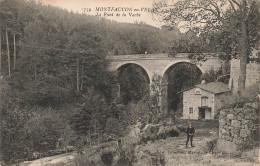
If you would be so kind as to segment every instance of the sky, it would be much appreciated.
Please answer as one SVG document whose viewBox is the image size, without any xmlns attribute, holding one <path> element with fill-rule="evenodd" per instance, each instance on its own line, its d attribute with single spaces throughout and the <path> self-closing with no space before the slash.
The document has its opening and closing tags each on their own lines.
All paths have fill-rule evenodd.
<svg viewBox="0 0 260 166">
<path fill-rule="evenodd" d="M 119 22 L 123 22 L 134 23 L 135 21 L 140 22 L 145 22 L 145 23 L 159 28 L 164 24 L 159 21 L 154 19 L 153 20 L 153 15 L 151 10 L 152 8 L 153 0 L 41 0 L 44 2 L 43 3 L 69 10 L 70 11 L 92 15 L 96 15 L 98 17 L 104 17 L 107 19 L 114 20 Z"/>
</svg>

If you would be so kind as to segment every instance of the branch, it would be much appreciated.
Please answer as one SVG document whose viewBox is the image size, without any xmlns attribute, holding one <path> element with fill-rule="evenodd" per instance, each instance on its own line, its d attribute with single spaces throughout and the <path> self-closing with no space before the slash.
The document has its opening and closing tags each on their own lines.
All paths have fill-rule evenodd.
<svg viewBox="0 0 260 166">
<path fill-rule="evenodd" d="M 236 4 L 240 9 L 241 7 L 241 6 L 236 0 L 232 0 L 232 2 Z"/>
<path fill-rule="evenodd" d="M 232 2 L 230 1 L 232 0 L 228 0 L 233 10 L 236 11 L 236 10 Z"/>
<path fill-rule="evenodd" d="M 220 14 L 220 11 L 217 12 L 212 9 L 207 8 L 199 6 L 197 6 L 191 5 L 193 6 L 189 8 L 194 9 L 202 9 L 206 11 L 209 11 L 213 14 L 222 22 L 225 21 L 221 18 Z"/>
<path fill-rule="evenodd" d="M 220 20 L 221 18 L 220 12 L 219 8 L 216 3 L 213 2 L 215 1 L 209 1 L 210 4 L 216 9 L 217 13 L 217 16 Z"/>
</svg>

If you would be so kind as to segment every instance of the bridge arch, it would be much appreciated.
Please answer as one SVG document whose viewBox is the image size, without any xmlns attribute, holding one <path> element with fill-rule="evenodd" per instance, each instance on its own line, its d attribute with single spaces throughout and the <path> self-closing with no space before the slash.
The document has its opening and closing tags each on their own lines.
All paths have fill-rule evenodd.
<svg viewBox="0 0 260 166">
<path fill-rule="evenodd" d="M 152 74 L 145 66 L 140 63 L 135 61 L 130 61 L 132 62 L 124 62 L 119 64 L 115 67 L 114 71 L 117 71 L 119 68 L 124 66 L 127 65 L 133 64 L 138 66 L 144 70 L 146 75 L 147 75 L 150 85 L 152 81 Z"/>
<path fill-rule="evenodd" d="M 171 91 L 169 91 L 172 87 L 171 83 L 169 82 L 171 72 L 174 67 L 180 64 L 189 64 L 195 67 L 196 66 L 198 72 L 200 72 L 200 74 L 204 74 L 205 73 L 204 69 L 200 66 L 196 64 L 191 63 L 191 61 L 187 59 L 188 60 L 177 60 L 168 64 L 162 71 L 161 74 L 161 82 L 162 88 L 161 103 L 161 107 L 165 110 L 176 110 L 177 108 L 171 106 L 176 106 L 176 104 L 173 104 L 172 101 L 176 100 L 176 96 L 173 95 Z"/>
<path fill-rule="evenodd" d="M 176 60 L 176 61 L 169 63 L 163 70 L 160 75 L 161 75 L 162 79 L 164 79 L 162 78 L 166 75 L 165 74 L 167 71 L 169 69 L 173 66 L 179 63 L 188 63 L 192 64 L 190 60 Z M 205 71 L 200 65 L 196 64 L 196 65 L 200 70 L 203 75 L 205 72 Z"/>
</svg>

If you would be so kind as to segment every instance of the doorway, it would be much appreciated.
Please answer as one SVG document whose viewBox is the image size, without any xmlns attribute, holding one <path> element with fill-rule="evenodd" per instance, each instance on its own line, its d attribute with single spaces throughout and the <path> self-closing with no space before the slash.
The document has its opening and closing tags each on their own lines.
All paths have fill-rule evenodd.
<svg viewBox="0 0 260 166">
<path fill-rule="evenodd" d="M 205 119 L 205 108 L 199 108 L 199 119 Z"/>
</svg>

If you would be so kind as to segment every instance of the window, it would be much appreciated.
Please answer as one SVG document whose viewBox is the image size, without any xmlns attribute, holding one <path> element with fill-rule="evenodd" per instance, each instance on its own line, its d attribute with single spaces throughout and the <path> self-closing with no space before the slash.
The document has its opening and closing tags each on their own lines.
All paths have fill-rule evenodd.
<svg viewBox="0 0 260 166">
<path fill-rule="evenodd" d="M 192 114 L 193 114 L 193 108 L 191 106 L 189 109 L 189 113 Z"/>
<path fill-rule="evenodd" d="M 195 92 L 196 95 L 200 95 L 201 93 L 200 89 L 198 87 L 197 89 L 196 87 Z"/>
<path fill-rule="evenodd" d="M 201 98 L 201 106 L 203 107 L 207 107 L 208 105 L 208 97 L 205 97 L 205 96 Z"/>
</svg>

